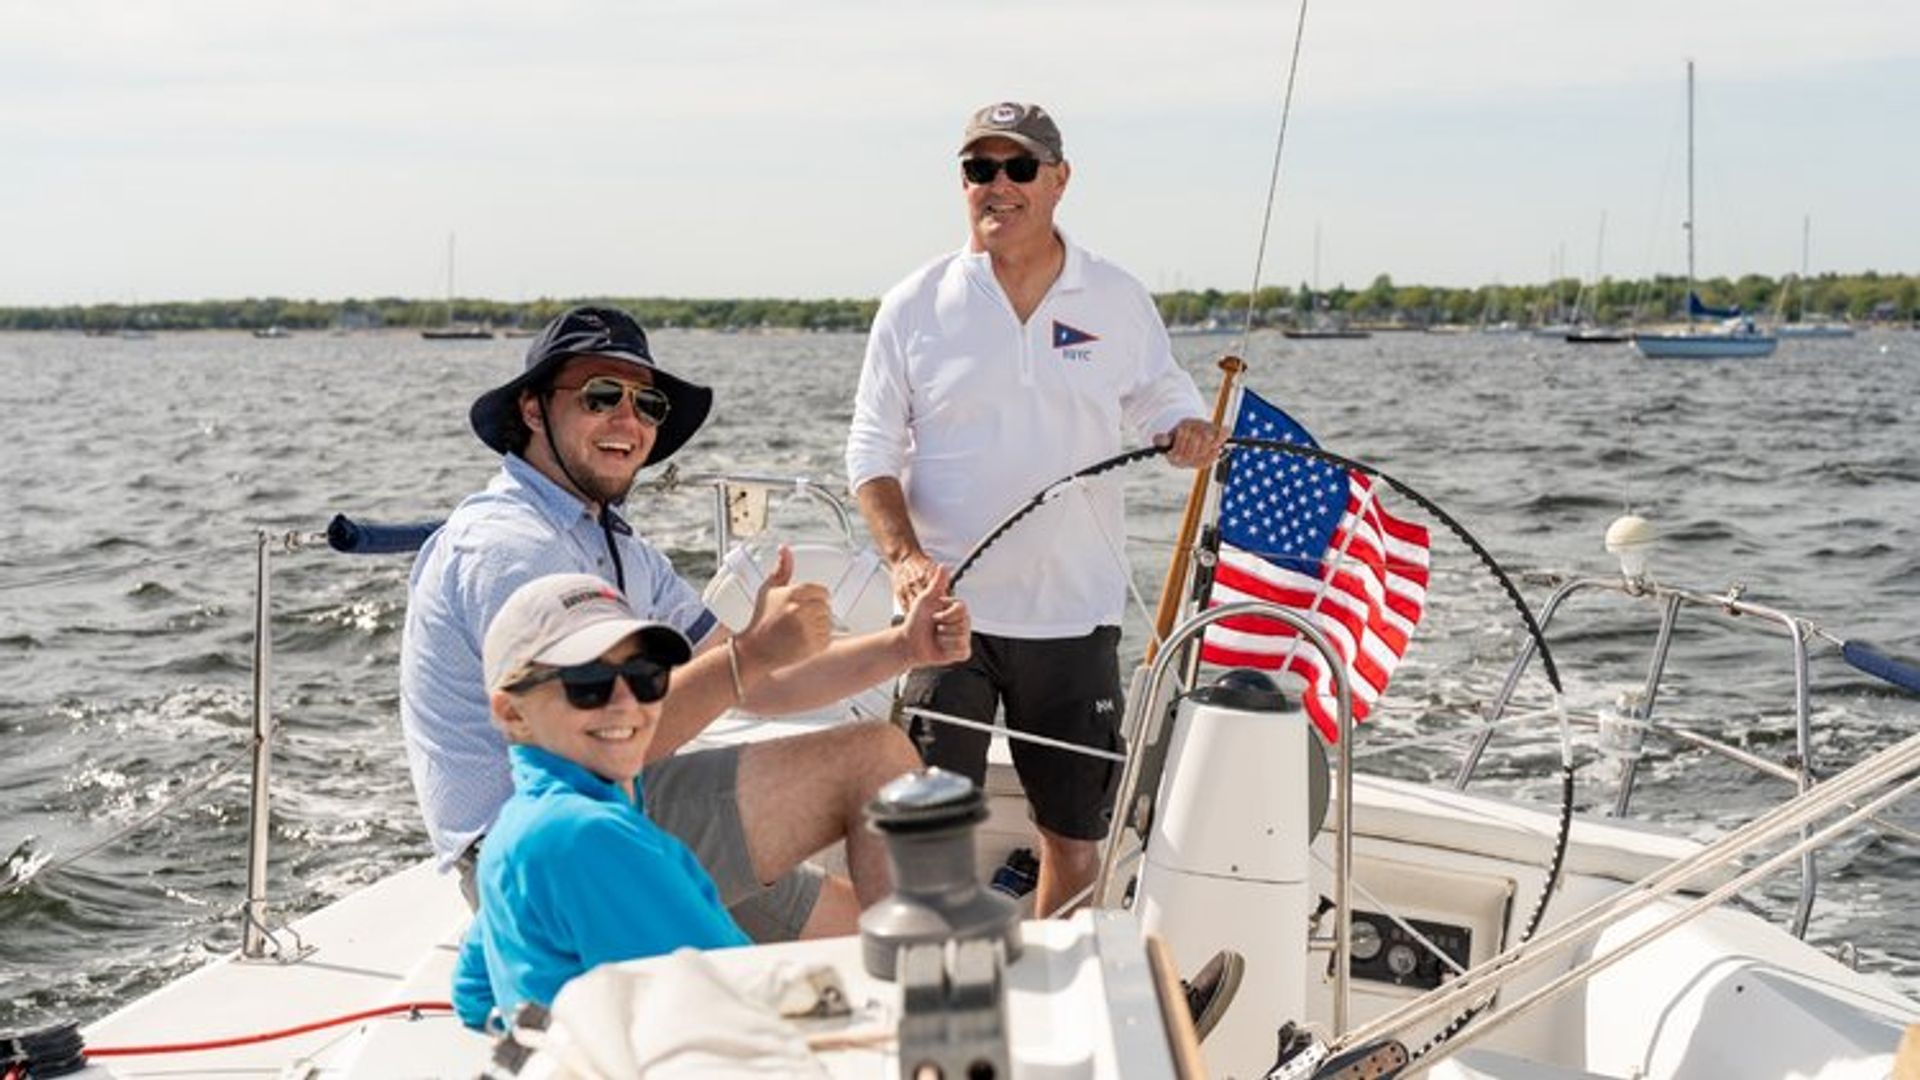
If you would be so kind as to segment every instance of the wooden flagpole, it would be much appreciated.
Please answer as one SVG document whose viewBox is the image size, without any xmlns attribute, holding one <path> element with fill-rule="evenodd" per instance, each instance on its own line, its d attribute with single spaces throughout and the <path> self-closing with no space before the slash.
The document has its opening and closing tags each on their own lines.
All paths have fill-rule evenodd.
<svg viewBox="0 0 1920 1080">
<path fill-rule="evenodd" d="M 1156 612 L 1154 633 L 1147 646 L 1146 661 L 1152 663 L 1161 643 L 1170 632 L 1182 606 L 1192 546 L 1199 527 L 1212 470 L 1210 465 L 1196 469 L 1171 562 L 1164 580 Z M 1217 428 L 1225 423 L 1225 414 L 1237 376 L 1246 369 L 1245 360 L 1228 354 L 1217 363 L 1223 375 L 1214 406 L 1212 421 Z"/>
</svg>

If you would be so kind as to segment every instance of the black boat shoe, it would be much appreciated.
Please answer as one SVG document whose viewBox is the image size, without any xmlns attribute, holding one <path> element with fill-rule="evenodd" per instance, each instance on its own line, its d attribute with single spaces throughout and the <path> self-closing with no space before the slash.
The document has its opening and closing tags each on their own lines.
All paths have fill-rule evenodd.
<svg viewBox="0 0 1920 1080">
<path fill-rule="evenodd" d="M 1237 992 L 1244 972 L 1244 957 L 1233 950 L 1221 950 L 1213 955 L 1190 980 L 1182 979 L 1181 984 L 1197 1040 L 1203 1041 L 1218 1023 Z"/>
</svg>

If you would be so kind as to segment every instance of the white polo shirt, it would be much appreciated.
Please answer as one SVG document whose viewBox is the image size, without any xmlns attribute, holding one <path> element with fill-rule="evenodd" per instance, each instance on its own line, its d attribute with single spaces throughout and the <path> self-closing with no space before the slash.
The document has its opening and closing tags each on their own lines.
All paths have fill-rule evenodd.
<svg viewBox="0 0 1920 1080">
<path fill-rule="evenodd" d="M 1120 451 L 1126 439 L 1142 445 L 1184 418 L 1203 416 L 1203 402 L 1192 380 L 1177 364 L 1151 295 L 1134 277 L 1061 236 L 1067 254 L 1058 280 L 1022 326 L 984 254 L 963 250 L 935 259 L 884 296 L 870 335 L 849 434 L 846 463 L 852 489 L 875 477 L 899 478 L 920 543 L 934 560 L 952 567 L 1005 516 L 1051 482 Z M 1121 620 L 1126 598 L 1125 525 L 1119 478 L 1107 473 L 1049 502 L 996 541 L 960 582 L 976 631 L 1015 638 L 1073 637 Z"/>
</svg>

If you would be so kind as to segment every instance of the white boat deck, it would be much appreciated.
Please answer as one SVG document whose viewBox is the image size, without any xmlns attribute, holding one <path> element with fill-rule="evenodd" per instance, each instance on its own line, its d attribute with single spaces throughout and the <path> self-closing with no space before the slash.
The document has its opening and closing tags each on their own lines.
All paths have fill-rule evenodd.
<svg viewBox="0 0 1920 1080">
<path fill-rule="evenodd" d="M 83 1032 L 89 1048 L 142 1047 L 206 1042 L 294 1028 L 323 1019 L 404 1002 L 446 1002 L 458 941 L 470 916 L 454 882 L 424 861 L 297 921 L 291 927 L 312 950 L 295 962 L 220 960 L 92 1024 Z M 283 1039 L 204 1051 L 97 1057 L 80 1077 L 280 1076 L 301 1059 L 320 1063 L 314 1075 L 349 1076 L 447 1075 L 447 1063 L 464 1057 L 476 1063 L 469 1076 L 484 1062 L 490 1040 L 463 1028 L 449 1013 L 435 1013 L 410 1022 L 404 1015 L 323 1029 Z M 369 1040 L 378 1044 L 381 1054 L 363 1056 L 356 1052 Z M 395 1072 L 400 1062 L 420 1061 L 418 1072 Z M 379 1065 L 351 1072 L 356 1056 Z"/>
</svg>

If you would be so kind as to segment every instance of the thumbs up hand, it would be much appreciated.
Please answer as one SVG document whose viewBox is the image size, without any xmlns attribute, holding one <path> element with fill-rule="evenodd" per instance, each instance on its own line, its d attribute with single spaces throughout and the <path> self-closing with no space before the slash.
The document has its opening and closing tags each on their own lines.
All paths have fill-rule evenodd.
<svg viewBox="0 0 1920 1080">
<path fill-rule="evenodd" d="M 761 672 L 780 669 L 814 656 L 826 647 L 831 637 L 832 613 L 828 589 L 817 583 L 792 584 L 794 561 L 791 549 L 782 544 L 775 569 L 766 578 L 757 594 L 754 611 L 747 627 L 737 636 L 739 654 Z"/>
</svg>

